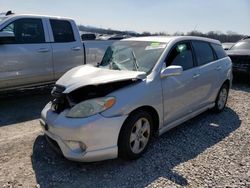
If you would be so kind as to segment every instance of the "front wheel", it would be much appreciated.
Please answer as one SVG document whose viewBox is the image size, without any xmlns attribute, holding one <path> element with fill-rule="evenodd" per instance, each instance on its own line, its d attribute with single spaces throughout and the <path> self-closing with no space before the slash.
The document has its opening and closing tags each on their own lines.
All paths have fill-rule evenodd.
<svg viewBox="0 0 250 188">
<path fill-rule="evenodd" d="M 225 108 L 226 104 L 228 98 L 229 88 L 227 84 L 223 84 L 223 85 L 220 90 L 216 99 L 215 104 L 214 110 L 217 112 L 220 112 Z"/>
<path fill-rule="evenodd" d="M 119 137 L 118 146 L 119 157 L 126 159 L 136 159 L 140 157 L 146 150 L 151 137 L 153 124 L 152 118 L 150 114 L 144 111 L 139 111 L 132 114 L 130 115 L 122 127 L 121 132 Z"/>
</svg>

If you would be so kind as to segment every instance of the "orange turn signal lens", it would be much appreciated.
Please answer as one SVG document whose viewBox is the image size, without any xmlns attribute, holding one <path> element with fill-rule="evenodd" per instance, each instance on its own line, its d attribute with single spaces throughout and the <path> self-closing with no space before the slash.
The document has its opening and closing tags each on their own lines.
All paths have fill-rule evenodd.
<svg viewBox="0 0 250 188">
<path fill-rule="evenodd" d="M 107 109 L 111 108 L 115 103 L 115 101 L 116 103 L 115 98 L 111 97 L 109 98 L 107 98 L 104 104 L 104 108 Z"/>
</svg>

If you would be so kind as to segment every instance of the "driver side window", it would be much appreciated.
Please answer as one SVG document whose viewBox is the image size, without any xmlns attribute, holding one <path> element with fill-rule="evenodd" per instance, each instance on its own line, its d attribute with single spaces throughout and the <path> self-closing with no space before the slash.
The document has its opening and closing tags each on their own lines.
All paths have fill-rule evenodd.
<svg viewBox="0 0 250 188">
<path fill-rule="evenodd" d="M 31 18 L 22 18 L 24 19 L 20 19 L 16 20 L 8 25 L 4 28 L 1 30 L 3 31 L 11 33 L 13 33 L 15 37 L 14 40 L 10 40 L 6 42 L 9 44 L 24 44 L 41 43 L 45 43 L 45 38 L 42 21 L 41 19 Z"/>
<path fill-rule="evenodd" d="M 183 70 L 187 70 L 188 69 L 193 68 L 193 58 L 190 43 L 188 42 L 184 42 L 182 43 L 178 43 L 171 51 L 167 59 L 166 64 L 167 66 L 174 65 L 178 65 L 183 67 Z"/>
</svg>

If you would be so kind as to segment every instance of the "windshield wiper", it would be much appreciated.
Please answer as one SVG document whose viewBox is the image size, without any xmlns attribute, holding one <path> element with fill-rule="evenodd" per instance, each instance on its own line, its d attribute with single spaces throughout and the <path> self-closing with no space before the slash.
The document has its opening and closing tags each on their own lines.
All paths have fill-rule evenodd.
<svg viewBox="0 0 250 188">
<path fill-rule="evenodd" d="M 131 51 L 133 58 L 133 63 L 136 70 L 137 72 L 139 70 L 139 66 L 135 55 L 134 52 L 135 51 Z"/>
<path fill-rule="evenodd" d="M 113 56 L 110 60 L 109 68 L 112 70 L 121 70 L 117 63 L 113 60 Z"/>
</svg>

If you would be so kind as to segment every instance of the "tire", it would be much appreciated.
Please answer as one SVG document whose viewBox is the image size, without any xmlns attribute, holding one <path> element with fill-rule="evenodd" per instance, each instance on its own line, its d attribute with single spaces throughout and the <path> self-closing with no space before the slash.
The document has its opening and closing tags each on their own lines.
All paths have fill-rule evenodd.
<svg viewBox="0 0 250 188">
<path fill-rule="evenodd" d="M 223 84 L 222 87 L 221 87 L 216 99 L 215 104 L 214 111 L 219 113 L 219 112 L 223 111 L 223 110 L 225 107 L 227 102 L 229 90 L 229 88 L 228 84 Z"/>
<path fill-rule="evenodd" d="M 147 150 L 149 142 L 150 142 L 153 129 L 153 121 L 151 116 L 148 112 L 140 110 L 141 111 L 136 111 L 127 118 L 123 125 L 119 136 L 118 143 L 118 153 L 119 157 L 120 157 L 127 160 L 133 160 L 138 158 Z"/>
</svg>

